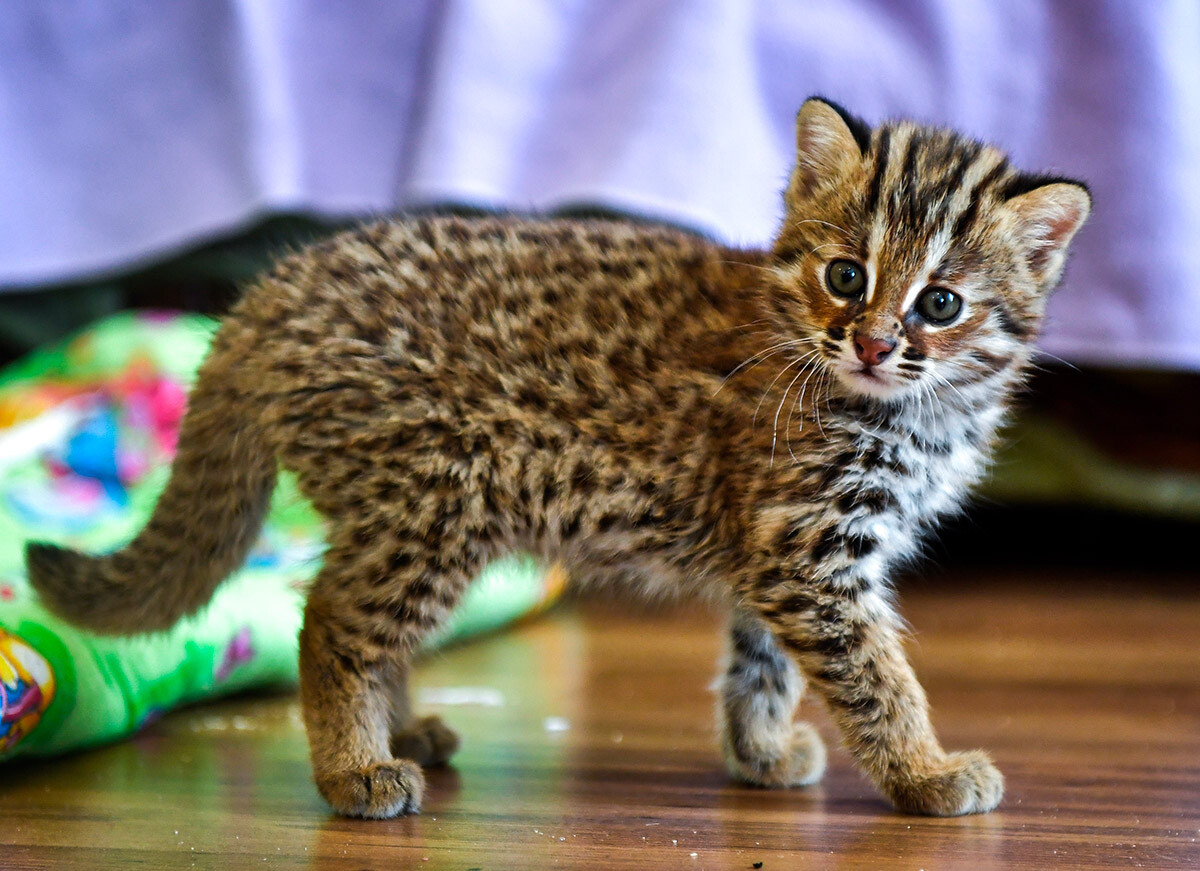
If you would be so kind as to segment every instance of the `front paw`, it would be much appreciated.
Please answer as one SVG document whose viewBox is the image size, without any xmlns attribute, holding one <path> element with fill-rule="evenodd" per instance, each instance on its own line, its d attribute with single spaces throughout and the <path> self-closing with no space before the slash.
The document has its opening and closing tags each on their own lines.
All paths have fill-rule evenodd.
<svg viewBox="0 0 1200 871">
<path fill-rule="evenodd" d="M 345 816 L 373 819 L 384 819 L 419 811 L 424 789 L 424 778 L 418 765 L 408 760 L 372 764 L 361 768 L 316 776 L 316 783 L 321 794 L 338 813 Z"/>
<path fill-rule="evenodd" d="M 995 808 L 1002 798 L 1004 787 L 1003 777 L 983 751 L 950 753 L 926 772 L 898 775 L 887 784 L 886 789 L 896 809 L 910 813 L 937 816 L 952 816 L 987 812 Z"/>
<path fill-rule="evenodd" d="M 728 729 L 725 736 L 725 754 L 728 768 L 733 776 L 742 782 L 769 788 L 780 788 L 809 785 L 820 780 L 826 768 L 826 750 L 821 737 L 809 723 L 797 722 L 790 738 L 781 748 L 767 743 L 753 744 L 741 736 L 737 741 Z"/>
</svg>

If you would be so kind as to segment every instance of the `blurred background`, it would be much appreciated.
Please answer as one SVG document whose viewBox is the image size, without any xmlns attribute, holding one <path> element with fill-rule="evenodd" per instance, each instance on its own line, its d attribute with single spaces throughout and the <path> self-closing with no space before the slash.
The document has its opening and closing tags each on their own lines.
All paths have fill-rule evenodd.
<svg viewBox="0 0 1200 871">
<path fill-rule="evenodd" d="M 1200 293 L 1193 272 L 1200 223 L 1200 5 L 1188 0 L 827 0 L 425 0 L 323 3 L 312 0 L 215 0 L 205 3 L 73 2 L 9 2 L 0 12 L 0 361 L 27 382 L 39 373 L 28 357 L 120 310 L 153 308 L 219 314 L 274 253 L 365 217 L 417 209 L 622 213 L 666 221 L 742 246 L 766 244 L 780 216 L 779 194 L 792 154 L 792 117 L 806 95 L 822 93 L 870 121 L 902 116 L 954 127 L 1007 148 L 1020 166 L 1085 178 L 1095 191 L 1095 214 L 1078 239 L 1066 281 L 1053 300 L 1042 364 L 979 507 L 942 540 L 941 559 L 1004 562 L 1037 550 L 1045 559 L 1138 565 L 1188 565 L 1200 514 Z M 8 402 L 0 394 L 0 427 L 30 423 L 50 402 Z M 33 450 L 27 431 L 0 440 L 0 472 Z"/>
</svg>

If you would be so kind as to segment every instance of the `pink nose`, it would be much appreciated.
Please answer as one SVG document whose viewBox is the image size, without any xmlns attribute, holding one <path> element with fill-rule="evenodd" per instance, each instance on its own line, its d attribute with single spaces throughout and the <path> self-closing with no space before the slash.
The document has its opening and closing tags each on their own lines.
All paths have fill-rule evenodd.
<svg viewBox="0 0 1200 871">
<path fill-rule="evenodd" d="M 854 346 L 856 354 L 859 360 L 868 366 L 878 366 L 890 355 L 897 345 L 896 340 L 891 338 L 883 339 L 867 336 L 857 333 L 854 336 Z"/>
</svg>

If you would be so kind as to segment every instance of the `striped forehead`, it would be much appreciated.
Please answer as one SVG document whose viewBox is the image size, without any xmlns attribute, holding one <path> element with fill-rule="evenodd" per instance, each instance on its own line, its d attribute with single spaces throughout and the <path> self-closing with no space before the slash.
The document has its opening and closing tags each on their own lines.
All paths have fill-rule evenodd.
<svg viewBox="0 0 1200 871">
<path fill-rule="evenodd" d="M 1007 172 L 1007 161 L 999 151 L 947 131 L 902 124 L 880 127 L 873 139 L 865 206 L 869 256 L 890 279 L 889 285 L 904 293 L 908 288 L 895 288 L 895 282 L 905 285 L 924 280 L 938 269 L 956 240 L 963 238 L 973 226 L 983 193 Z"/>
</svg>

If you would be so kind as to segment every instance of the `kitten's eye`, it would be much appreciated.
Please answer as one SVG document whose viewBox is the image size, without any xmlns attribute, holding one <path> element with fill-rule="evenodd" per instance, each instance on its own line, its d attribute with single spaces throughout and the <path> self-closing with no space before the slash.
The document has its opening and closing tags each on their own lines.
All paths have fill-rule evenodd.
<svg viewBox="0 0 1200 871">
<path fill-rule="evenodd" d="M 948 289 L 937 287 L 932 287 L 925 290 L 918 299 L 915 306 L 916 311 L 926 320 L 934 324 L 943 325 L 950 323 L 958 316 L 962 308 L 962 298 Z"/>
<path fill-rule="evenodd" d="M 860 264 L 849 260 L 838 260 L 832 262 L 827 269 L 826 278 L 827 284 L 831 292 L 840 297 L 849 298 L 860 296 L 864 292 L 866 284 L 866 271 Z"/>
</svg>

